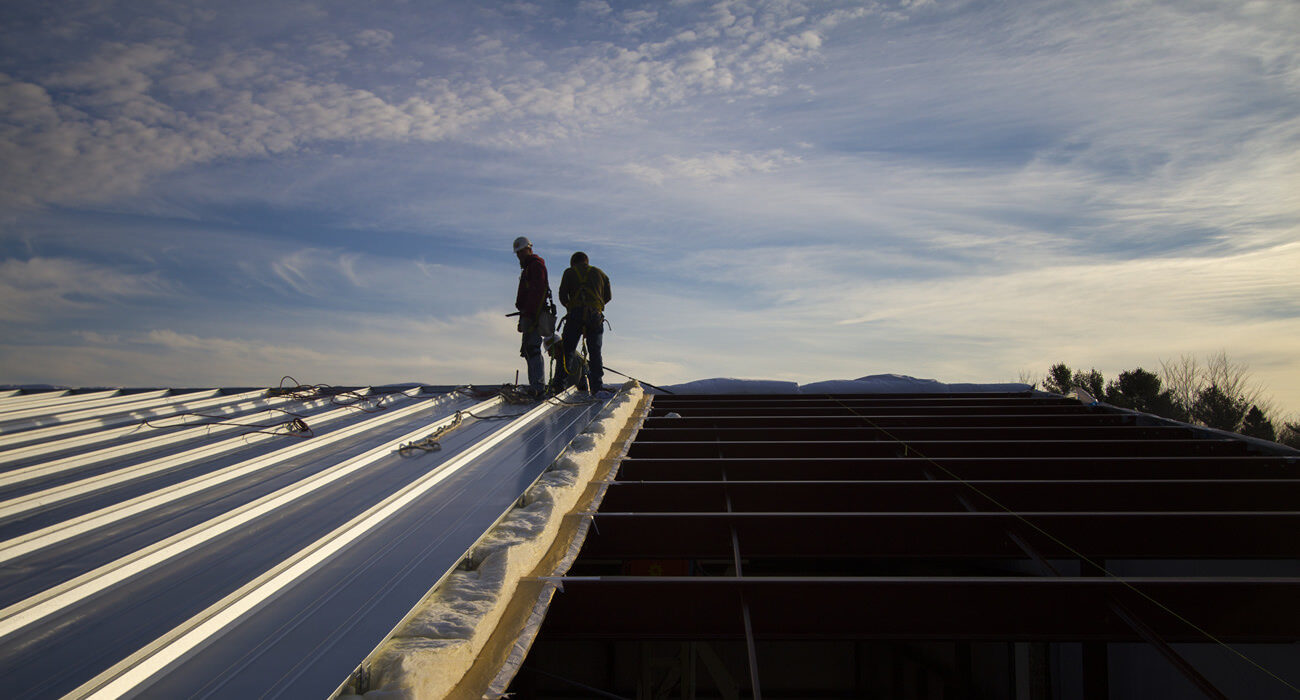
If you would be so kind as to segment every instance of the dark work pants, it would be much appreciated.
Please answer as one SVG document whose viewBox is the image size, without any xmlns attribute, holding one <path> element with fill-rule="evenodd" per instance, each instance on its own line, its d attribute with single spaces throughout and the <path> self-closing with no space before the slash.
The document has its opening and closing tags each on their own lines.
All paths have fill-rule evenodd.
<svg viewBox="0 0 1300 700">
<path fill-rule="evenodd" d="M 538 331 L 537 323 L 533 322 L 528 330 L 523 331 L 520 354 L 526 361 L 529 387 L 539 393 L 543 390 L 545 382 L 545 370 L 541 347 L 542 339 Z"/>
<path fill-rule="evenodd" d="M 575 354 L 580 337 L 586 337 L 588 355 L 588 390 L 594 393 L 602 388 L 603 380 L 603 360 L 602 356 L 603 324 L 604 318 L 602 313 L 590 307 L 577 307 L 569 311 L 563 333 L 563 345 L 567 368 L 576 368 Z M 583 388 L 579 377 L 575 377 L 571 374 L 568 379 L 570 384 L 578 383 L 579 389 Z"/>
</svg>

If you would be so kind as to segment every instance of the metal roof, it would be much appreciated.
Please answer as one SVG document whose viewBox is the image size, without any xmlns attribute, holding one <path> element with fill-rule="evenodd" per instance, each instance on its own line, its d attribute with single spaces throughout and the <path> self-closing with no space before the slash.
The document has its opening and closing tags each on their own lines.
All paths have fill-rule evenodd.
<svg viewBox="0 0 1300 700">
<path fill-rule="evenodd" d="M 489 529 L 602 406 L 563 397 L 538 404 L 509 403 L 507 394 L 422 386 L 340 388 L 298 386 L 285 389 L 6 390 L 0 394 L 0 684 L 7 694 L 28 697 L 145 695 L 188 698 L 246 692 L 255 696 L 327 697 Z"/>
<path fill-rule="evenodd" d="M 1289 696 L 1300 681 L 1300 583 L 1294 562 L 1300 555 L 1300 465 L 1295 452 L 1051 394 L 935 394 L 931 395 L 659 396 L 606 493 L 580 557 L 565 578 L 514 690 L 528 697 L 564 697 L 570 693 L 625 697 L 696 691 L 695 679 L 712 676 L 714 697 L 877 697 L 1107 697 L 1108 657 L 1117 660 L 1123 643 L 1145 643 L 1171 660 L 1177 681 L 1215 697 L 1217 682 L 1253 697 Z M 1067 643 L 1081 649 L 1070 672 L 1083 689 L 1052 691 L 1007 645 Z M 1187 661 L 1175 642 L 1214 647 L 1280 642 L 1282 664 L 1256 664 L 1248 652 L 1207 670 Z M 906 643 L 939 642 L 920 653 Z M 904 657 L 919 676 L 903 678 Z M 824 644 L 799 652 L 799 641 Z"/>
</svg>

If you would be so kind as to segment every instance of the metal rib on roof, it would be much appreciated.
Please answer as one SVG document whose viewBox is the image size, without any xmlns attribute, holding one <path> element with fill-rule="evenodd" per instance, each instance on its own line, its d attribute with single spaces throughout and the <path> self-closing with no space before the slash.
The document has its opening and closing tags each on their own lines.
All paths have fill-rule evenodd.
<svg viewBox="0 0 1300 700">
<path fill-rule="evenodd" d="M 229 390 L 64 391 L 23 392 L 0 396 L 0 682 L 9 694 L 27 697 L 105 697 L 141 693 L 159 698 L 233 693 L 275 697 L 329 696 L 520 495 L 599 410 L 601 403 L 565 401 L 512 405 L 497 397 L 423 387 L 353 389 L 341 403 L 338 393 Z M 399 451 L 400 447 L 436 434 L 438 449 Z"/>
</svg>

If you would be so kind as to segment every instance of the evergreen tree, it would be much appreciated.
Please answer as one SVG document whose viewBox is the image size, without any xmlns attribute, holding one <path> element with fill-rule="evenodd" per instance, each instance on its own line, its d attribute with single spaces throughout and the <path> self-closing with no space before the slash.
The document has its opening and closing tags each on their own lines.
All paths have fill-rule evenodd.
<svg viewBox="0 0 1300 700">
<path fill-rule="evenodd" d="M 1178 420 L 1186 420 L 1186 413 L 1179 408 L 1171 391 L 1163 390 L 1160 376 L 1140 368 L 1123 372 L 1106 386 L 1105 400 L 1114 405 Z"/>
<path fill-rule="evenodd" d="M 1100 400 L 1104 398 L 1105 383 L 1104 378 L 1095 368 L 1085 372 L 1081 370 L 1071 370 L 1065 363 L 1057 363 L 1048 369 L 1048 374 L 1043 383 L 1046 391 L 1063 395 L 1068 395 L 1075 386 L 1079 387 L 1090 393 L 1093 397 Z"/>
<path fill-rule="evenodd" d="M 1213 383 L 1198 392 L 1192 411 L 1192 417 L 1198 422 L 1208 427 L 1236 433 L 1241 427 L 1249 408 L 1248 402 L 1238 397 L 1230 396 Z"/>
<path fill-rule="evenodd" d="M 1133 370 L 1121 372 L 1116 379 L 1111 381 L 1107 386 L 1105 395 L 1108 402 L 1114 405 L 1140 410 L 1161 392 L 1161 381 L 1158 376 L 1139 367 Z"/>
<path fill-rule="evenodd" d="M 1256 405 L 1252 405 L 1245 417 L 1241 426 L 1240 433 L 1244 435 L 1270 441 L 1276 441 L 1277 437 L 1275 429 L 1272 423 Z"/>
<path fill-rule="evenodd" d="M 1069 393 L 1072 387 L 1073 379 L 1073 373 L 1071 369 L 1063 363 L 1058 363 L 1049 368 L 1046 378 L 1043 380 L 1044 390 L 1053 393 L 1064 395 Z"/>
<path fill-rule="evenodd" d="M 1300 422 L 1275 423 L 1268 416 L 1273 412 L 1267 401 L 1260 401 L 1261 388 L 1250 383 L 1246 365 L 1231 362 L 1224 353 L 1211 357 L 1203 369 L 1194 358 L 1185 357 L 1178 363 L 1161 362 L 1164 378 L 1141 368 L 1123 372 L 1113 381 L 1106 383 L 1101 373 L 1094 368 L 1087 371 L 1073 370 L 1063 362 L 1050 367 L 1042 383 L 1045 391 L 1067 395 L 1077 386 L 1109 404 L 1180 421 L 1196 423 L 1212 428 L 1278 442 L 1300 450 Z"/>
<path fill-rule="evenodd" d="M 1285 422 L 1278 440 L 1280 443 L 1296 449 L 1300 449 L 1300 422 Z"/>
<path fill-rule="evenodd" d="M 1080 371 L 1075 371 L 1073 380 L 1074 384 L 1086 390 L 1095 398 L 1099 400 L 1104 400 L 1105 392 L 1105 381 L 1103 375 L 1094 368 L 1086 372 Z"/>
</svg>

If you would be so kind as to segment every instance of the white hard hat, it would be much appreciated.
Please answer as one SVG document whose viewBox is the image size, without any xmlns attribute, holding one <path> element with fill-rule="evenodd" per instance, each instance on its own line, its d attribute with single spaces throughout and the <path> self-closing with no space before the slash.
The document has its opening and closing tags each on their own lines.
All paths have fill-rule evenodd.
<svg viewBox="0 0 1300 700">
<path fill-rule="evenodd" d="M 515 239 L 513 245 L 513 250 L 517 253 L 532 246 L 531 241 L 526 237 L 521 236 Z"/>
</svg>

